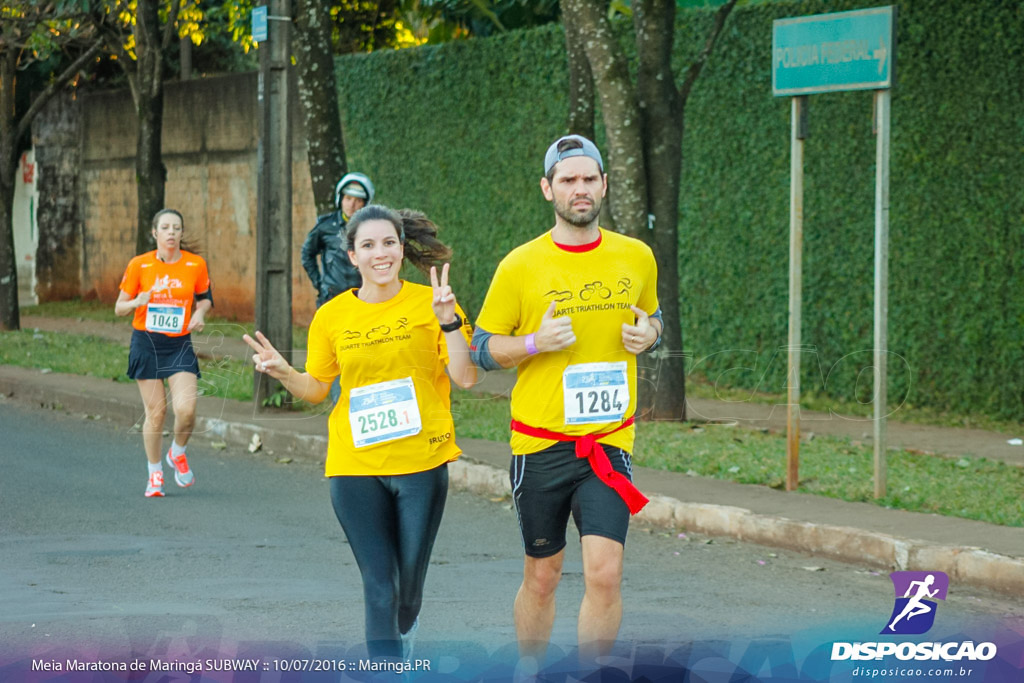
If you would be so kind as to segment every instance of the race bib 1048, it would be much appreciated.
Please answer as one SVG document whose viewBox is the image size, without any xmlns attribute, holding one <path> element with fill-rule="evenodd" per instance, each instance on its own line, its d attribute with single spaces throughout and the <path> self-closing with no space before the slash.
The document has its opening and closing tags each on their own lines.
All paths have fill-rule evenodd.
<svg viewBox="0 0 1024 683">
<path fill-rule="evenodd" d="M 565 424 L 605 423 L 621 421 L 630 403 L 630 398 L 626 361 L 610 363 L 592 363 L 571 365 L 563 372 L 563 387 Z"/>
<path fill-rule="evenodd" d="M 146 329 L 151 332 L 170 333 L 179 333 L 184 330 L 185 320 L 185 308 L 181 306 L 148 304 L 146 315 Z"/>
<path fill-rule="evenodd" d="M 419 433 L 422 427 L 414 386 L 411 377 L 351 389 L 349 396 L 349 419 L 354 444 L 356 448 L 399 439 Z"/>
</svg>

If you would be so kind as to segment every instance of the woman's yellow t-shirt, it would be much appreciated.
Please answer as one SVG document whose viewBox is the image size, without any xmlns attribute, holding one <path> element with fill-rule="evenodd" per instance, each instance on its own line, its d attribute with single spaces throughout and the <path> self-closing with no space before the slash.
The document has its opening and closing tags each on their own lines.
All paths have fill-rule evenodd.
<svg viewBox="0 0 1024 683">
<path fill-rule="evenodd" d="M 450 381 L 445 371 L 449 352 L 432 307 L 432 288 L 404 281 L 400 293 L 386 302 L 370 303 L 359 300 L 354 289 L 340 294 L 317 310 L 309 331 L 306 371 L 321 382 L 330 382 L 340 374 L 341 395 L 329 418 L 329 441 L 325 475 L 394 475 L 425 471 L 457 458 L 461 452 L 455 443 L 450 404 Z M 461 331 L 469 342 L 473 330 L 461 308 L 457 310 L 465 323 Z"/>
</svg>

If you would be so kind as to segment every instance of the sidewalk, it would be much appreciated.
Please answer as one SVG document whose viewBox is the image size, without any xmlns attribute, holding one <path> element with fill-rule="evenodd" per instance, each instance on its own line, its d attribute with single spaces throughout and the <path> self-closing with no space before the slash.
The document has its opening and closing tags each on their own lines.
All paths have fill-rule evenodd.
<svg viewBox="0 0 1024 683">
<path fill-rule="evenodd" d="M 944 571 L 952 580 L 1018 596 L 1024 593 L 1024 530 L 962 519 L 887 509 L 866 503 L 850 503 L 833 499 L 638 467 L 635 472 L 636 485 L 652 499 L 637 518 L 655 525 L 801 551 L 887 570 Z M 224 447 L 243 455 L 257 434 L 263 446 L 254 457 L 294 458 L 322 462 L 326 449 L 326 415 L 257 414 L 250 403 L 201 397 L 194 442 L 203 448 Z M 0 399 L 107 419 L 128 428 L 141 418 L 143 408 L 134 384 L 0 365 Z M 507 470 L 510 452 L 507 444 L 473 439 L 458 439 L 465 455 L 451 469 L 452 486 L 491 496 L 509 494 Z M 744 415 L 738 414 L 736 405 L 694 401 L 690 408 L 707 415 L 730 416 L 751 424 L 773 425 L 772 407 L 743 404 Z M 956 442 L 954 430 L 939 430 L 947 444 Z M 500 389 L 508 378 L 491 378 L 492 389 Z M 890 437 L 895 444 L 897 429 L 890 429 Z"/>
</svg>

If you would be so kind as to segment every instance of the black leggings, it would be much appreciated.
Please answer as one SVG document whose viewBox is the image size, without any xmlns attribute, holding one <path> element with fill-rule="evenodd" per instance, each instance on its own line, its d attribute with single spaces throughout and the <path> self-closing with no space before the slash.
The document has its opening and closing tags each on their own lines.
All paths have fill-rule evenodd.
<svg viewBox="0 0 1024 683">
<path fill-rule="evenodd" d="M 411 628 L 421 609 L 424 584 L 432 549 L 443 514 L 448 486 L 448 467 L 444 464 L 434 469 L 406 475 L 384 476 L 336 476 L 330 478 L 331 496 L 336 515 L 346 535 L 362 576 L 365 608 L 365 633 L 370 657 L 401 657 L 400 635 Z"/>
</svg>

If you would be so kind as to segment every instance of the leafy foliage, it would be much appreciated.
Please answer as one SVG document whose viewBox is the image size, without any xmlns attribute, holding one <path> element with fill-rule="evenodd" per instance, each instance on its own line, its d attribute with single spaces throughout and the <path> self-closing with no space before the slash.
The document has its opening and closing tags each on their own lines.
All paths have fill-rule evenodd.
<svg viewBox="0 0 1024 683">
<path fill-rule="evenodd" d="M 516 29 L 534 27 L 556 21 L 560 15 L 560 8 L 557 0 L 423 0 L 423 6 L 438 10 L 445 19 L 456 24 L 475 36 L 484 37 Z"/>
<path fill-rule="evenodd" d="M 897 80 L 892 107 L 889 321 L 889 402 L 892 410 L 907 404 L 1024 420 L 1024 296 L 1024 196 L 1018 188 L 1024 173 L 1024 90 L 1024 6 L 1005 0 L 950 4 L 933 0 L 910 0 L 899 7 Z M 556 25 L 479 40 L 340 59 L 339 89 L 350 162 L 375 178 L 382 203 L 422 209 L 444 228 L 442 236 L 456 247 L 451 280 L 471 315 L 478 310 L 498 261 L 512 248 L 551 227 L 551 212 L 537 188 L 545 146 L 564 131 L 567 107 L 564 35 Z M 736 9 L 692 95 L 687 108 L 680 229 L 681 316 L 691 372 L 715 385 L 773 392 L 784 391 L 788 309 L 789 99 L 771 96 L 771 28 L 773 19 L 872 6 L 867 0 L 810 1 L 749 4 Z M 873 295 L 874 156 L 871 93 L 851 92 L 810 98 L 811 137 L 806 141 L 803 286 L 803 341 L 813 349 L 803 355 L 802 390 L 862 403 L 870 402 Z M 680 12 L 675 58 L 681 67 L 702 47 L 712 10 Z"/>
<path fill-rule="evenodd" d="M 253 4 L 252 0 L 178 0 L 179 8 L 175 19 L 174 34 L 179 40 L 186 39 L 192 43 L 192 64 L 195 71 L 204 74 L 253 70 L 258 67 L 251 31 L 250 17 Z M 114 54 L 102 63 L 96 73 L 95 82 L 107 86 L 119 86 L 123 80 L 117 60 L 136 60 L 134 27 L 136 21 L 138 0 L 97 0 L 90 3 L 95 23 L 104 27 L 110 38 Z M 164 54 L 164 69 L 169 76 L 179 74 L 178 50 L 169 48 Z M 164 0 L 159 7 L 160 25 L 165 25 L 170 15 L 171 0 Z"/>
<path fill-rule="evenodd" d="M 1024 200 L 1018 188 L 1024 173 L 1019 112 L 1024 108 L 1022 41 L 1024 10 L 1018 3 L 991 1 L 967 4 L 917 0 L 899 5 L 897 79 L 892 100 L 888 395 L 891 411 L 905 403 L 1024 420 L 1024 350 L 1019 339 L 1024 316 L 1020 262 L 1024 251 Z M 845 1 L 764 4 L 734 14 L 730 32 L 693 93 L 688 110 L 682 212 L 682 273 L 684 337 L 694 354 L 693 370 L 717 383 L 775 392 L 785 388 L 788 293 L 789 99 L 770 96 L 771 21 L 777 18 L 859 8 L 873 3 Z M 810 97 L 810 136 L 805 143 L 805 167 L 802 337 L 811 350 L 803 355 L 802 390 L 862 403 L 872 400 L 875 139 L 872 130 L 872 95 L 867 91 Z"/>
<path fill-rule="evenodd" d="M 442 229 L 440 237 L 456 249 L 451 276 L 461 303 L 473 315 L 479 308 L 498 260 L 514 247 L 549 228 L 554 220 L 538 186 L 545 147 L 562 132 L 567 105 L 564 42 L 560 26 L 552 25 L 532 31 L 509 32 L 493 38 L 341 58 L 338 71 L 339 93 L 350 167 L 366 171 L 377 185 L 379 203 L 424 210 Z"/>
</svg>

